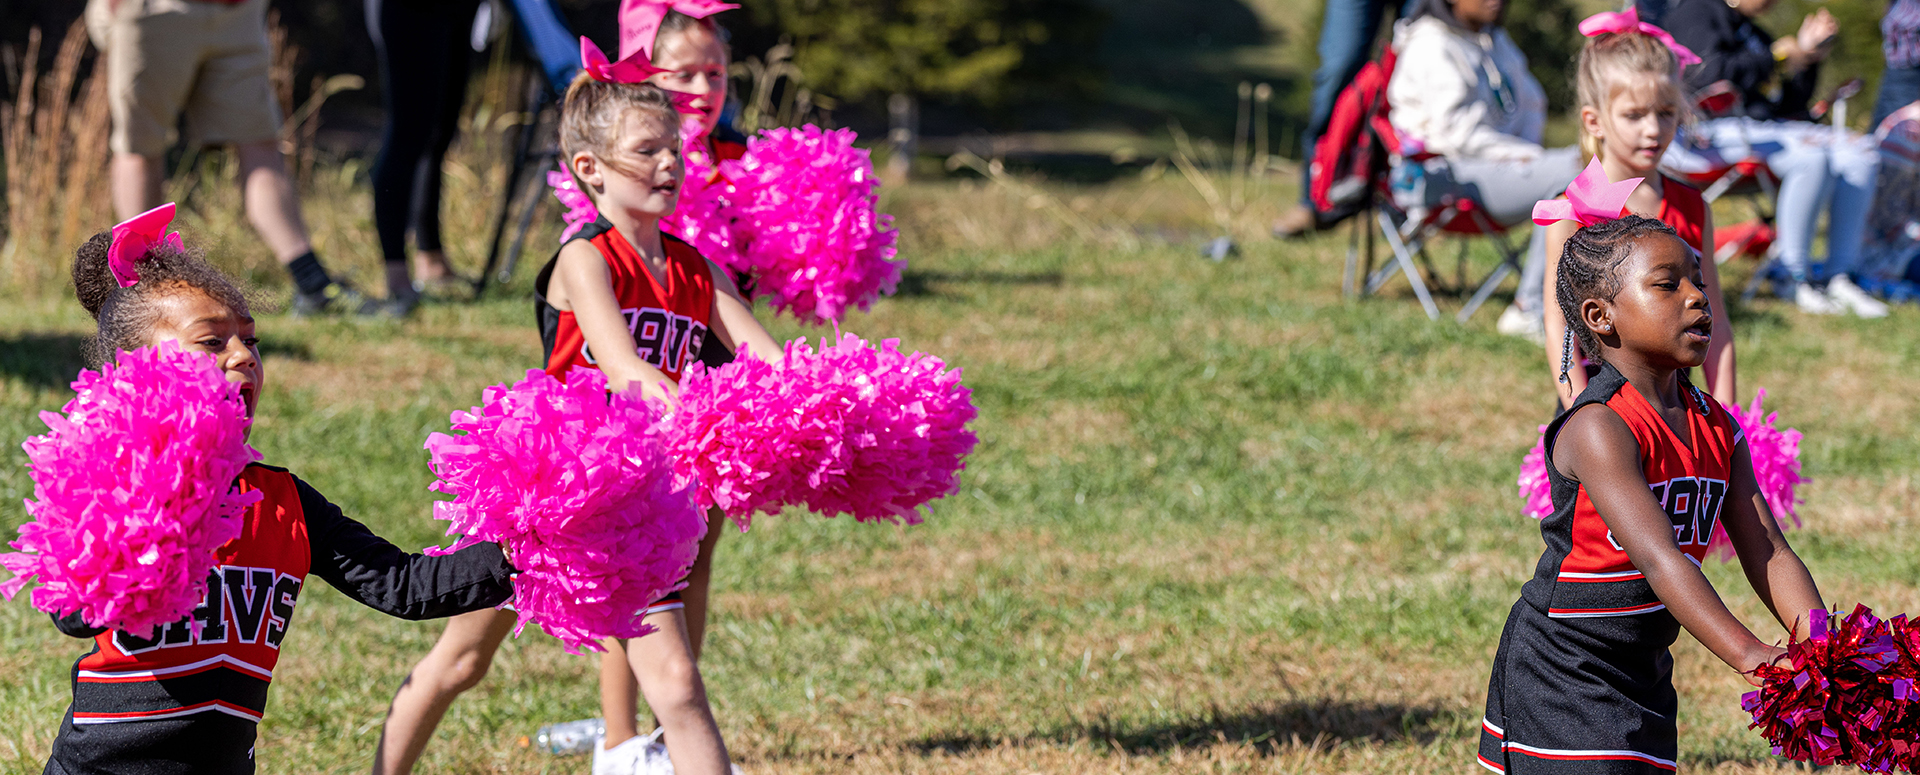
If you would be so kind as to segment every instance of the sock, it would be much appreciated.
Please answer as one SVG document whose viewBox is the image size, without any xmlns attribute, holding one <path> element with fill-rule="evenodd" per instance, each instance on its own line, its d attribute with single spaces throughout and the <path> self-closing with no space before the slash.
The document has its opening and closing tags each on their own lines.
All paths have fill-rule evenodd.
<svg viewBox="0 0 1920 775">
<path fill-rule="evenodd" d="M 319 293 L 332 283 L 332 279 L 313 251 L 310 250 L 288 264 L 287 269 L 300 293 L 309 295 Z"/>
<path fill-rule="evenodd" d="M 407 262 L 403 260 L 397 261 L 385 262 L 384 267 L 389 299 L 411 298 L 419 295 L 412 283 Z"/>
</svg>

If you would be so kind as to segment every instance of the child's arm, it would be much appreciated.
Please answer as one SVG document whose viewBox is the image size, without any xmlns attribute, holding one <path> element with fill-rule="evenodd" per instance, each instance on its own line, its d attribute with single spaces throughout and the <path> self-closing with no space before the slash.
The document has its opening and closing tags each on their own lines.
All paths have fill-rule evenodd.
<svg viewBox="0 0 1920 775">
<path fill-rule="evenodd" d="M 1710 253 L 1700 257 L 1702 271 L 1707 285 L 1706 291 L 1711 308 L 1713 330 L 1703 371 L 1709 394 L 1723 404 L 1733 405 L 1737 402 L 1735 354 L 1729 310 L 1714 258 Z M 1710 252 L 1715 244 L 1711 208 L 1705 211 L 1702 227 L 1702 243 Z"/>
<path fill-rule="evenodd" d="M 1567 323 L 1557 300 L 1557 283 L 1558 263 L 1566 242 L 1577 229 L 1577 221 L 1560 221 L 1541 228 L 1545 228 L 1546 269 L 1544 274 L 1543 311 L 1546 338 L 1545 345 L 1549 366 L 1549 374 L 1556 387 L 1561 407 L 1570 407 L 1587 385 L 1586 370 L 1580 366 L 1581 348 L 1577 340 L 1573 344 L 1572 360 L 1567 374 L 1569 382 L 1565 383 L 1558 382 L 1563 361 Z"/>
<path fill-rule="evenodd" d="M 376 610 L 407 620 L 439 618 L 496 606 L 512 597 L 511 576 L 514 572 L 497 544 L 481 543 L 441 557 L 407 553 L 369 531 L 364 525 L 343 515 L 339 508 L 296 476 L 295 481 L 307 525 L 311 552 L 310 572 L 348 596 Z"/>
<path fill-rule="evenodd" d="M 1732 668 L 1745 674 L 1785 653 L 1784 649 L 1766 645 L 1732 615 L 1699 568 L 1677 547 L 1673 524 L 1653 494 L 1639 466 L 1637 442 L 1623 419 L 1604 406 L 1588 405 L 1564 424 L 1553 452 L 1553 465 L 1583 486 L 1617 542 L 1648 581 L 1659 599 L 1686 630 Z"/>
<path fill-rule="evenodd" d="M 776 363 L 782 356 L 782 350 L 763 326 L 752 315 L 751 306 L 742 296 L 728 273 L 712 261 L 707 261 L 715 289 L 714 312 L 712 322 L 713 333 L 731 350 L 737 351 L 743 343 L 759 360 Z"/>
<path fill-rule="evenodd" d="M 1735 449 L 1729 495 L 1723 513 L 1724 526 L 1750 584 L 1775 617 L 1796 640 L 1807 635 L 1803 628 L 1807 612 L 1826 607 L 1806 567 L 1788 544 L 1759 489 L 1752 467 L 1748 444 L 1743 441 Z"/>
<path fill-rule="evenodd" d="M 648 363 L 637 354 L 637 346 L 613 290 L 611 274 L 602 255 L 587 240 L 575 240 L 562 247 L 551 283 L 561 286 L 551 296 L 571 310 L 598 367 L 606 374 L 610 391 L 623 392 L 636 383 L 642 385 L 644 394 L 672 401 L 678 386 L 656 367 Z"/>
</svg>

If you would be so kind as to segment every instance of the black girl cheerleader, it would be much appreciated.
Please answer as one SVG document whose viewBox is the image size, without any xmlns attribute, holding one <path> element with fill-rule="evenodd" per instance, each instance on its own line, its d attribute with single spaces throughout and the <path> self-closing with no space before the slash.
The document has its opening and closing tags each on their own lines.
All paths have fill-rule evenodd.
<svg viewBox="0 0 1920 775">
<path fill-rule="evenodd" d="M 1554 511 L 1540 522 L 1546 549 L 1507 620 L 1493 665 L 1477 761 L 1494 772 L 1635 774 L 1675 771 L 1677 754 L 1676 702 L 1669 648 L 1683 627 L 1729 666 L 1759 686 L 1755 672 L 1788 653 L 1762 641 L 1730 613 L 1699 567 L 1717 526 L 1723 528 L 1756 592 L 1788 634 L 1797 640 L 1809 633 L 1808 612 L 1825 607 L 1811 577 L 1780 531 L 1755 480 L 1747 439 L 1724 407 L 1688 382 L 1685 372 L 1705 362 L 1714 321 L 1697 255 L 1664 223 L 1632 214 L 1582 227 L 1569 238 L 1559 264 L 1557 299 L 1570 329 L 1601 368 L 1570 408 L 1546 429 L 1545 447 Z M 1561 369 L 1573 368 L 1570 345 Z"/>
</svg>

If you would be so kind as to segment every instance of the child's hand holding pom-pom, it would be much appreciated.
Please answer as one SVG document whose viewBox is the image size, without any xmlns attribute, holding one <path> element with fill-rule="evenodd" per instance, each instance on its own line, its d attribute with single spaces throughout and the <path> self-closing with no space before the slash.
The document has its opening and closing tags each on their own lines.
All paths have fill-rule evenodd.
<svg viewBox="0 0 1920 775">
<path fill-rule="evenodd" d="M 448 533 L 463 535 L 454 550 L 483 540 L 501 543 L 516 567 L 514 608 L 520 613 L 517 631 L 532 621 L 563 642 L 570 653 L 597 649 L 600 638 L 637 638 L 650 630 L 640 620 L 646 607 L 682 585 L 707 527 L 687 488 L 676 483 L 659 430 L 659 413 L 636 393 L 608 395 L 603 372 L 577 367 L 564 383 L 536 369 L 517 385 L 487 387 L 482 407 L 452 414 L 453 429 L 466 435 L 431 434 L 426 443 L 438 480 L 433 487 L 456 498 L 435 504 L 435 515 L 452 523 Z"/>
<path fill-rule="evenodd" d="M 12 546 L 21 552 L 0 555 L 0 563 L 17 575 L 0 586 L 9 600 L 32 578 L 42 585 L 30 595 L 35 608 L 62 616 L 76 611 L 87 624 L 149 637 L 155 628 L 181 620 L 205 600 L 207 580 L 217 549 L 241 533 L 244 509 L 262 498 L 260 492 L 238 492 L 234 479 L 260 455 L 246 443 L 249 420 L 238 384 L 230 382 L 207 354 L 184 352 L 172 341 L 123 354 L 97 371 L 82 371 L 73 385 L 78 395 L 65 406 L 66 417 L 47 411 L 40 416 L 51 430 L 24 443 L 36 494 L 26 507 L 35 520 L 22 526 Z"/>
</svg>

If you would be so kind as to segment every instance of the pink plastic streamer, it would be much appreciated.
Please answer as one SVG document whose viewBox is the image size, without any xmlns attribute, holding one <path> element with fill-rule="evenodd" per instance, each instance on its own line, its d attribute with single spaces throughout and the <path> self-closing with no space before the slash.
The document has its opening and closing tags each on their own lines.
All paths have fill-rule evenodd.
<svg viewBox="0 0 1920 775">
<path fill-rule="evenodd" d="M 1730 415 L 1741 428 L 1748 446 L 1757 483 L 1782 531 L 1804 526 L 1796 511 L 1800 500 L 1796 487 L 1809 480 L 1801 475 L 1798 445 L 1803 435 L 1796 429 L 1776 427 L 1777 413 L 1763 414 L 1762 404 L 1767 391 L 1760 389 L 1749 407 L 1744 410 L 1737 406 L 1726 407 Z M 1551 490 L 1545 467 L 1544 439 L 1543 435 L 1523 459 L 1518 481 L 1519 494 L 1526 502 L 1523 513 L 1536 520 L 1552 514 Z M 1716 528 L 1709 542 L 1709 553 L 1724 561 L 1732 558 L 1734 554 L 1723 520 Z M 1540 426 L 1542 435 L 1548 426 Z"/>
<path fill-rule="evenodd" d="M 1630 6 L 1624 12 L 1601 12 L 1589 17 L 1581 22 L 1578 29 L 1585 37 L 1597 37 L 1603 34 L 1615 33 L 1638 32 L 1654 38 L 1664 44 L 1674 55 L 1681 69 L 1703 61 L 1689 49 L 1675 40 L 1667 31 L 1653 24 L 1641 21 L 1638 16 L 1637 7 Z"/>
<path fill-rule="evenodd" d="M 184 246 L 179 233 L 165 233 L 175 214 L 175 204 L 170 202 L 141 213 L 113 227 L 111 231 L 111 241 L 108 251 L 108 268 L 122 288 L 134 286 L 139 278 L 135 265 L 153 245 L 165 245 L 184 251 Z"/>
<path fill-rule="evenodd" d="M 670 9 L 694 18 L 705 18 L 719 12 L 739 8 L 737 4 L 718 2 L 711 0 L 623 0 L 620 9 L 620 46 L 623 59 L 636 51 L 652 56 L 659 28 Z"/>
<path fill-rule="evenodd" d="M 1584 227 L 1606 222 L 1621 217 L 1630 194 L 1645 178 L 1632 178 L 1616 183 L 1610 182 L 1597 156 L 1567 188 L 1565 198 L 1541 200 L 1537 202 L 1532 211 L 1532 221 L 1539 225 L 1548 225 L 1565 220 L 1574 220 Z"/>
<path fill-rule="evenodd" d="M 743 268 L 756 278 L 756 294 L 767 296 L 772 306 L 808 323 L 839 322 L 851 306 L 865 311 L 880 295 L 893 293 L 906 262 L 894 260 L 896 236 L 889 216 L 876 211 L 876 180 L 867 151 L 853 147 L 855 136 L 851 130 L 825 131 L 810 125 L 794 129 L 772 128 L 751 140 L 744 158 L 721 164 L 721 172 L 733 188 L 731 213 L 747 236 Z"/>
<path fill-rule="evenodd" d="M 587 194 L 579 189 L 574 178 L 565 171 L 548 171 L 546 178 L 554 195 L 568 210 L 562 215 L 565 226 L 559 239 L 563 244 L 583 228 L 598 218 L 597 209 Z"/>
<path fill-rule="evenodd" d="M 659 412 L 634 393 L 607 395 L 605 375 L 595 369 L 575 368 L 564 383 L 536 369 L 515 385 L 487 387 L 482 406 L 451 414 L 452 429 L 465 435 L 431 434 L 426 442 L 438 480 L 432 487 L 455 498 L 435 504 L 435 517 L 450 521 L 449 535 L 462 536 L 448 552 L 485 540 L 500 543 L 520 573 L 514 578 L 517 633 L 531 621 L 562 641 L 569 653 L 600 649 L 598 639 L 639 637 L 651 630 L 640 621 L 645 608 L 669 592 L 681 588 L 706 528 L 702 514 L 693 508 L 690 489 L 676 483 L 659 430 Z"/>
<path fill-rule="evenodd" d="M 933 356 L 899 353 L 895 339 L 882 342 L 879 347 L 845 333 L 816 353 L 804 340 L 789 341 L 780 362 L 772 365 L 745 356 L 715 372 L 696 365 L 683 384 L 681 410 L 672 417 L 676 471 L 701 483 L 701 503 L 719 506 L 745 530 L 754 513 L 776 513 L 786 506 L 801 505 L 828 517 L 850 513 L 856 520 L 917 524 L 923 519 L 918 509 L 957 490 L 957 475 L 977 441 L 966 426 L 977 414 L 959 372 Z"/>
<path fill-rule="evenodd" d="M 732 205 L 733 189 L 731 184 L 718 170 L 706 143 L 693 134 L 682 134 L 685 169 L 674 212 L 660 222 L 662 230 L 684 240 L 697 249 L 702 256 L 730 270 L 741 271 L 748 265 L 743 249 L 748 239 L 735 217 Z"/>
<path fill-rule="evenodd" d="M 59 413 L 40 413 L 50 432 L 25 441 L 35 496 L 25 504 L 31 517 L 0 562 L 16 576 L 0 585 L 0 593 L 10 600 L 32 579 L 41 584 L 30 594 L 34 608 L 60 616 L 78 612 L 87 624 L 151 637 L 155 628 L 181 620 L 206 599 L 206 578 L 215 564 L 215 550 L 240 534 L 246 508 L 262 499 L 258 491 L 239 493 L 234 479 L 260 455 L 245 441 L 249 421 L 238 383 L 230 383 L 208 354 L 182 352 L 176 343 L 122 353 L 99 371 L 83 370 L 72 384 L 77 394 Z"/>
</svg>

